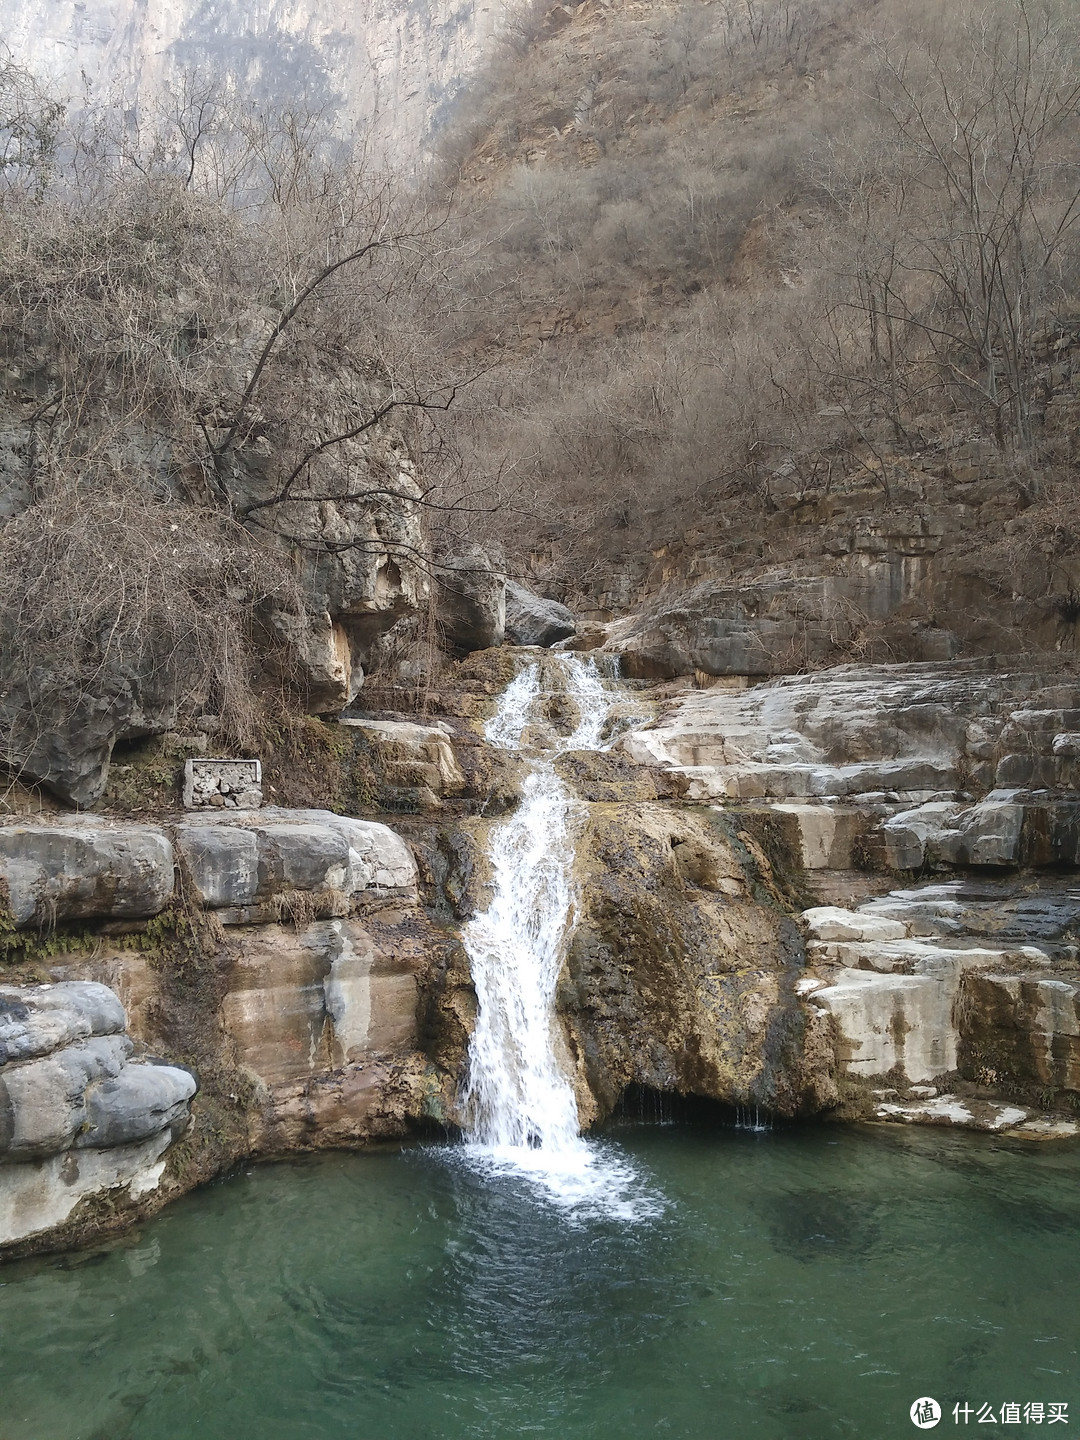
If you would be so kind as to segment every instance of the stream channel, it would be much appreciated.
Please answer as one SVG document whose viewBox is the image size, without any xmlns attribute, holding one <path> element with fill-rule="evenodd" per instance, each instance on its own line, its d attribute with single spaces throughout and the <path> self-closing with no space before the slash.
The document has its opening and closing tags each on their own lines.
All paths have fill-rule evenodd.
<svg viewBox="0 0 1080 1440">
<path fill-rule="evenodd" d="M 693 1119 L 623 1114 L 596 1136 L 579 1137 L 574 1092 L 564 1075 L 551 1003 L 575 899 L 570 878 L 576 805 L 551 765 L 559 750 L 603 747 L 612 699 L 592 665 L 567 656 L 563 673 L 578 719 L 563 738 L 543 722 L 535 667 L 519 674 L 487 728 L 489 742 L 532 754 L 521 807 L 493 832 L 491 904 L 464 929 L 480 1006 L 463 1097 L 465 1139 L 251 1167 L 187 1197 L 122 1241 L 95 1251 L 23 1262 L 0 1271 L 0 1440 L 448 1440 L 532 1436 L 564 1440 L 642 1440 L 646 1437 L 876 1440 L 915 1433 L 908 1410 L 917 1397 L 935 1396 L 945 1412 L 940 1431 L 956 1433 L 953 1405 L 966 1405 L 979 1436 L 1019 1434 L 1019 1425 L 976 1421 L 980 1407 L 1068 1405 L 1069 1424 L 1080 1424 L 1077 1353 L 1080 1348 L 1080 1149 L 928 1129 L 821 1125 L 744 1130 L 716 1111 Z"/>
</svg>

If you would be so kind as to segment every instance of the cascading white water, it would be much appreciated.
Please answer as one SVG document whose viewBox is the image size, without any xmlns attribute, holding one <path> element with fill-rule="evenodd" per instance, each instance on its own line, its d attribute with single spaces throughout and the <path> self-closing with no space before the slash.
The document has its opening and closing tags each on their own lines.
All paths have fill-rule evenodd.
<svg viewBox="0 0 1080 1440">
<path fill-rule="evenodd" d="M 574 917 L 574 833 L 581 809 L 553 766 L 556 756 L 569 750 L 604 749 L 605 728 L 618 697 L 606 689 L 594 663 L 569 654 L 545 662 L 560 672 L 566 695 L 577 709 L 578 725 L 567 738 L 543 731 L 539 662 L 528 666 L 507 688 L 484 732 L 489 742 L 505 749 L 523 749 L 526 729 L 536 736 L 532 766 L 516 813 L 491 834 L 492 901 L 462 932 L 478 997 L 478 1016 L 469 1051 L 469 1069 L 463 1104 L 471 1153 L 486 1163 L 523 1172 L 540 1182 L 550 1197 L 570 1209 L 586 1206 L 627 1219 L 656 1214 L 656 1198 L 646 1193 L 629 1166 L 611 1151 L 580 1137 L 575 1091 L 558 1062 L 555 989 Z"/>
</svg>

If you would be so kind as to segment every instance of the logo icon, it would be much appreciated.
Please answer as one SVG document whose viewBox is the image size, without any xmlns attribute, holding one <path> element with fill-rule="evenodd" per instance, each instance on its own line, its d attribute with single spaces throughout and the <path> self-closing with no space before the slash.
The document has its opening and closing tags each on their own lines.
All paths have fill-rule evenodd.
<svg viewBox="0 0 1080 1440">
<path fill-rule="evenodd" d="M 927 1429 L 936 1427 L 940 1421 L 942 1413 L 941 1408 L 937 1401 L 929 1397 L 922 1397 L 914 1402 L 910 1408 L 910 1417 L 913 1425 L 921 1429 Z"/>
</svg>

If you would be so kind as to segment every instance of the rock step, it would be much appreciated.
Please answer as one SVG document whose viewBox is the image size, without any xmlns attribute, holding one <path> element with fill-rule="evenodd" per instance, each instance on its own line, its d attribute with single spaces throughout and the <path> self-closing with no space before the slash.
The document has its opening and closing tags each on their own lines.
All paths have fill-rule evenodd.
<svg viewBox="0 0 1080 1440">
<path fill-rule="evenodd" d="M 1018 883 L 940 883 L 897 891 L 850 909 L 818 906 L 803 913 L 810 972 L 799 988 L 809 1006 L 832 1017 L 840 1034 L 839 1063 L 849 1074 L 871 1079 L 895 1074 L 916 1085 L 956 1073 L 969 1082 L 1014 1093 L 1064 1092 L 1080 1098 L 1080 888 L 1061 880 L 1034 891 Z"/>
<path fill-rule="evenodd" d="M 299 893 L 316 897 L 320 905 L 336 902 L 346 911 L 355 900 L 394 897 L 415 900 L 417 879 L 415 861 L 403 840 L 385 825 L 319 811 L 262 810 L 230 811 L 179 823 L 168 834 L 163 830 L 72 816 L 60 823 L 0 826 L 0 881 L 6 888 L 11 921 L 17 929 L 80 920 L 140 920 L 160 914 L 173 898 L 177 856 L 187 865 L 203 905 L 226 912 L 223 918 L 253 922 L 275 917 L 275 899 Z"/>
</svg>

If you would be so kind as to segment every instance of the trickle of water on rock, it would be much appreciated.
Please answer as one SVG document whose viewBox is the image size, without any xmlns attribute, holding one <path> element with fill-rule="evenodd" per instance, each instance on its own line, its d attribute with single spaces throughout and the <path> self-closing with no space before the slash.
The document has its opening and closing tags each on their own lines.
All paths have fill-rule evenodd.
<svg viewBox="0 0 1080 1440">
<path fill-rule="evenodd" d="M 616 1146 L 580 1136 L 575 1092 L 558 1062 L 555 990 L 574 916 L 574 836 L 581 808 L 554 768 L 555 757 L 570 750 L 605 750 L 605 732 L 619 694 L 607 689 L 593 662 L 566 654 L 548 659 L 579 719 L 570 736 L 557 736 L 539 714 L 543 699 L 540 663 L 531 664 L 508 686 L 484 732 L 488 742 L 505 749 L 524 750 L 523 736 L 529 731 L 534 757 L 516 813 L 492 832 L 490 847 L 493 878 L 491 905 L 467 924 L 462 934 L 478 998 L 478 1017 L 469 1050 L 467 1081 L 463 1098 L 469 1160 L 485 1168 L 528 1176 L 552 1202 L 569 1212 L 599 1212 L 626 1220 L 653 1218 L 663 1206 Z"/>
</svg>

